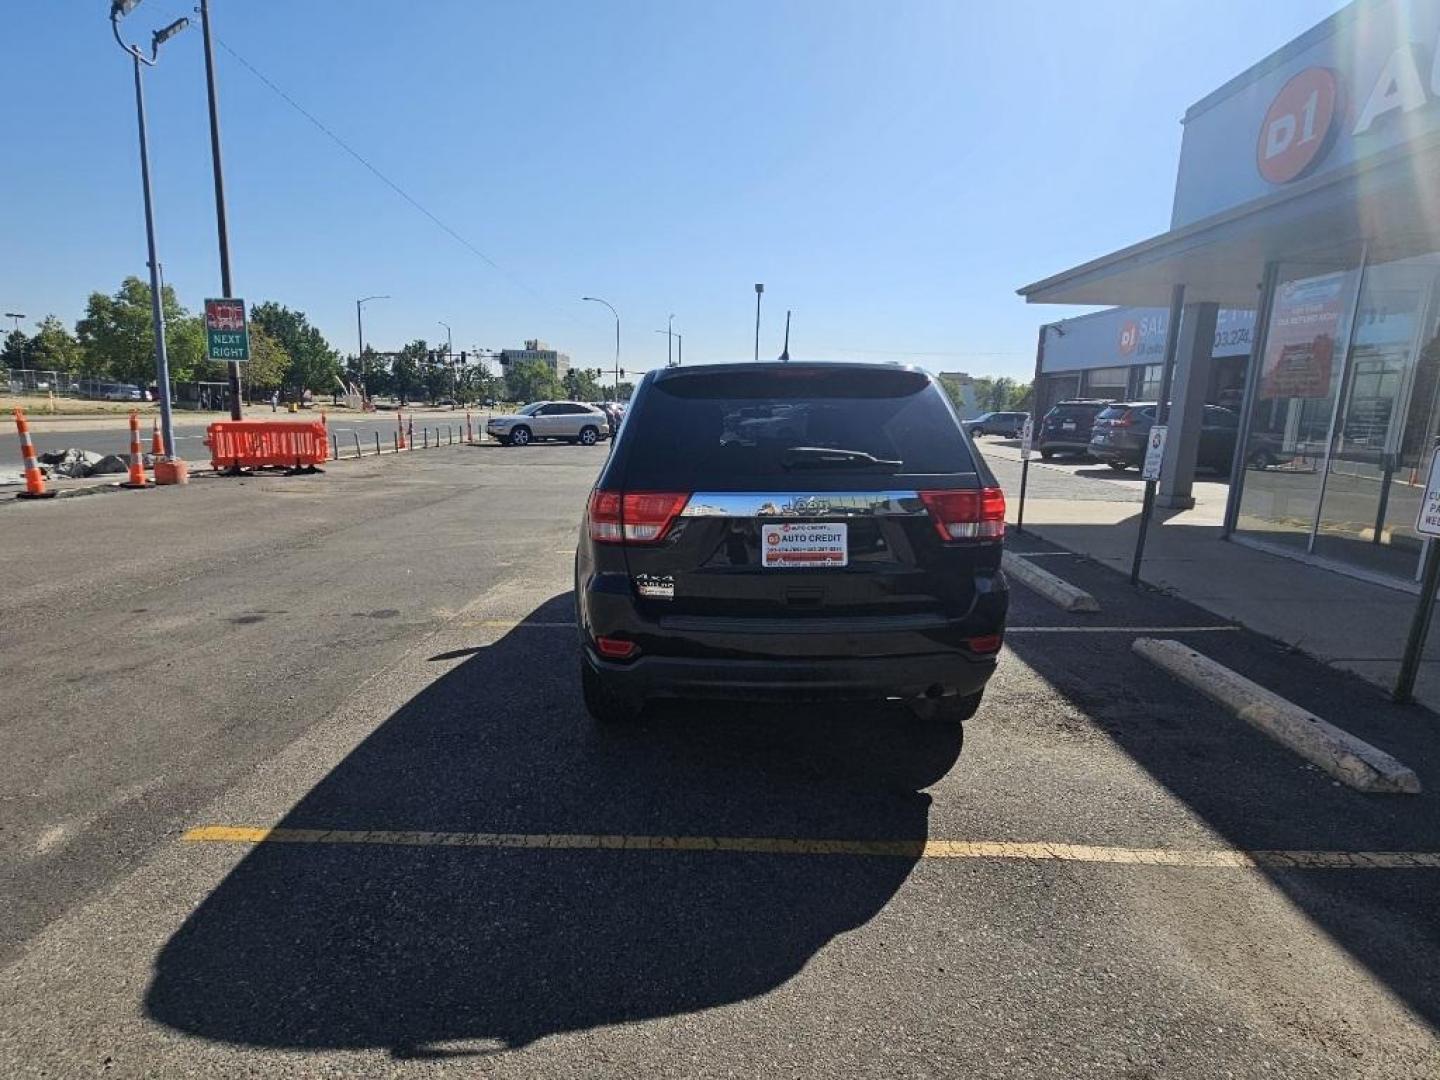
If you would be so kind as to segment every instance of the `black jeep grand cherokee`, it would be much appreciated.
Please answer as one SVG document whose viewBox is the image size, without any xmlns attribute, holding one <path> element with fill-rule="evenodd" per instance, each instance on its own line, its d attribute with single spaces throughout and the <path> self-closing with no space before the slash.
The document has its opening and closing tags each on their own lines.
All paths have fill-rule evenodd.
<svg viewBox="0 0 1440 1080">
<path fill-rule="evenodd" d="M 588 504 L 575 564 L 584 700 L 597 721 L 616 722 L 638 715 L 647 698 L 662 696 L 802 700 L 901 697 L 921 712 L 961 722 L 975 712 L 1001 646 L 1009 592 L 1001 568 L 1005 498 L 936 381 L 920 370 L 881 364 L 765 363 L 666 368 L 644 377 Z"/>
</svg>

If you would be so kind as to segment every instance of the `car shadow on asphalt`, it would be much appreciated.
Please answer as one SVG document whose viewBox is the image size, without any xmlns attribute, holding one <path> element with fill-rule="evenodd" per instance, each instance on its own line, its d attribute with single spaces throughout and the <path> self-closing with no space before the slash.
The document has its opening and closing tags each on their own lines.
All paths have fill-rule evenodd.
<svg viewBox="0 0 1440 1080">
<path fill-rule="evenodd" d="M 383 1048 L 402 1058 L 495 1052 L 558 1033 L 703 1010 L 762 995 L 793 977 L 829 940 L 876 917 L 907 878 L 916 856 L 851 857 L 827 855 L 278 843 L 255 846 L 160 951 L 145 1004 L 150 1017 L 184 1033 L 229 1043 L 280 1048 Z M 925 840 L 931 799 L 923 790 L 954 766 L 963 745 L 959 726 L 919 721 L 900 705 L 795 706 L 661 705 L 630 727 L 599 730 L 586 717 L 579 697 L 572 597 L 548 600 L 496 642 L 480 647 L 393 714 L 286 814 L 282 828 L 496 833 Z"/>
<path fill-rule="evenodd" d="M 1377 746 L 1414 768 L 1425 787 L 1421 795 L 1368 795 L 1350 789 L 1131 652 L 1132 634 L 1011 635 L 1006 647 L 1051 686 L 1194 815 L 1233 847 L 1249 851 L 1440 851 L 1440 748 L 1435 715 L 1420 707 L 1395 705 L 1371 684 L 1248 631 L 1188 634 L 1182 631 L 1145 636 L 1172 637 Z M 1434 1027 L 1440 1025 L 1440 869 L 1269 869 L 1261 871 L 1303 915 Z M 1098 598 L 1105 619 L 1115 625 L 1202 626 L 1219 620 L 1186 601 L 1157 591 L 1131 588 L 1123 575 L 1088 559 L 1047 560 L 1047 567 Z M 1028 538 L 1011 544 L 1026 551 L 1061 550 L 1055 544 Z"/>
</svg>

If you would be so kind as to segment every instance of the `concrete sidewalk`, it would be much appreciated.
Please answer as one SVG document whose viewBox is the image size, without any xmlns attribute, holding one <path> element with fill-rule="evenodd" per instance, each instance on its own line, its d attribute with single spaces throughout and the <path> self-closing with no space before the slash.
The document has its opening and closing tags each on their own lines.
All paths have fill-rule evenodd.
<svg viewBox="0 0 1440 1080">
<path fill-rule="evenodd" d="M 1202 495 L 1197 484 L 1197 507 L 1186 511 L 1155 511 L 1140 577 L 1151 586 L 1165 589 L 1207 610 L 1295 648 L 1331 666 L 1358 674 L 1387 693 L 1393 689 L 1417 597 L 1221 539 L 1224 485 L 1214 484 Z M 1098 485 L 1104 482 L 1044 467 L 1044 479 L 1037 485 L 1038 464 L 1032 461 L 1029 490 L 1040 497 L 1026 497 L 1024 530 L 1129 575 L 1134 553 L 1141 505 L 1120 489 L 1112 499 L 1094 486 L 1081 493 L 1062 490 L 1073 485 Z M 1440 712 L 1440 631 L 1432 627 L 1415 692 L 1417 702 Z M 988 452 L 987 460 L 1005 488 L 1012 528 L 1018 508 L 1019 462 Z M 1063 565 L 1045 559 L 1046 568 L 1064 577 Z"/>
</svg>

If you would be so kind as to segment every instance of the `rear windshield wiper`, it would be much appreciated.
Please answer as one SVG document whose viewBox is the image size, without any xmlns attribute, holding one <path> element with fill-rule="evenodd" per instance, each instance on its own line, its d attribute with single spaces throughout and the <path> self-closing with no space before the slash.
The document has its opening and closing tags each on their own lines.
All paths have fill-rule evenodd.
<svg viewBox="0 0 1440 1080">
<path fill-rule="evenodd" d="M 788 448 L 782 453 L 780 461 L 783 467 L 789 469 L 836 468 L 861 468 L 895 472 L 902 467 L 903 461 L 882 459 L 862 450 L 821 447 L 808 447 L 801 446 Z"/>
</svg>

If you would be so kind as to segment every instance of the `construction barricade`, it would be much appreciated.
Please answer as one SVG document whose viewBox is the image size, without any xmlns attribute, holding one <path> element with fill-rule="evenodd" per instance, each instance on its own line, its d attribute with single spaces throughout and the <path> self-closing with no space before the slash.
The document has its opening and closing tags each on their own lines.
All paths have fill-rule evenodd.
<svg viewBox="0 0 1440 1080">
<path fill-rule="evenodd" d="M 212 467 L 218 471 L 272 467 L 296 471 L 318 471 L 318 466 L 329 460 L 329 437 L 325 421 L 300 422 L 243 420 L 215 422 L 209 425 L 204 441 L 210 450 Z"/>
</svg>

